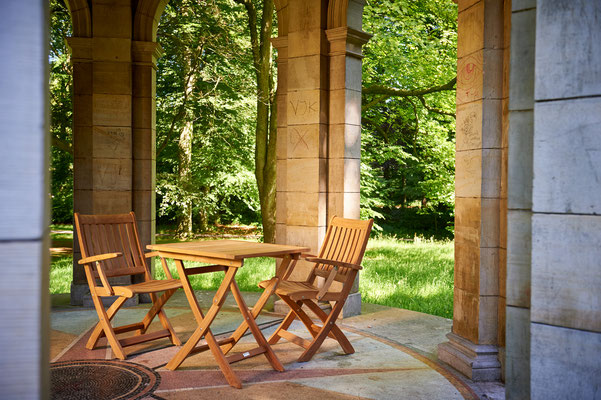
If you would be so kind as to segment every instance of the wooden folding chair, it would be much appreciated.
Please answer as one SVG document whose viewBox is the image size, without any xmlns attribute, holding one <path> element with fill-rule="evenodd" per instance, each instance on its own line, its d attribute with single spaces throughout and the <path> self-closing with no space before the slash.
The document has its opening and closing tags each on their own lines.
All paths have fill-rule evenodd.
<svg viewBox="0 0 601 400">
<path fill-rule="evenodd" d="M 94 349 L 100 337 L 106 337 L 116 357 L 123 360 L 127 357 L 122 347 L 129 346 L 157 339 L 168 337 L 174 345 L 182 345 L 162 308 L 166 302 L 182 285 L 179 279 L 173 279 L 168 268 L 165 259 L 160 259 L 168 280 L 153 280 L 145 259 L 157 255 L 157 253 L 142 253 L 134 212 L 128 214 L 106 215 L 81 215 L 75 212 L 74 217 L 82 258 L 78 263 L 84 265 L 92 299 L 100 321 L 94 329 L 86 345 L 86 349 Z M 140 322 L 113 328 L 111 321 L 126 300 L 136 295 L 148 293 L 152 301 L 152 307 Z M 108 278 L 144 274 L 144 282 L 126 285 L 112 285 Z M 157 314 L 164 329 L 150 333 L 145 333 Z M 106 310 L 101 297 L 118 296 L 111 306 Z M 137 331 L 134 336 L 118 339 L 116 335 L 132 331 Z M 164 292 L 161 297 L 157 297 L 157 292 Z"/>
<path fill-rule="evenodd" d="M 306 349 L 297 360 L 301 362 L 309 361 L 319 348 L 327 336 L 337 340 L 346 354 L 355 353 L 352 345 L 337 325 L 336 321 L 351 290 L 357 274 L 362 268 L 360 264 L 364 254 L 373 223 L 372 219 L 365 221 L 333 217 L 327 230 L 323 244 L 317 257 L 310 255 L 302 255 L 306 260 L 315 263 L 314 267 L 305 281 L 289 281 L 292 267 L 283 275 L 277 285 L 275 292 L 291 309 L 280 325 L 269 339 L 268 344 L 276 344 L 281 337 Z M 293 334 L 287 330 L 293 321 L 298 318 L 305 326 L 313 337 L 310 341 Z M 321 326 L 315 325 L 311 319 L 302 308 L 305 304 L 321 321 Z M 318 303 L 320 301 L 334 302 L 329 314 L 322 310 Z M 261 282 L 259 286 L 267 290 L 274 285 L 274 279 Z M 339 290 L 330 290 L 334 281 L 341 282 L 343 287 Z M 323 286 L 318 286 L 318 277 L 326 278 Z"/>
</svg>

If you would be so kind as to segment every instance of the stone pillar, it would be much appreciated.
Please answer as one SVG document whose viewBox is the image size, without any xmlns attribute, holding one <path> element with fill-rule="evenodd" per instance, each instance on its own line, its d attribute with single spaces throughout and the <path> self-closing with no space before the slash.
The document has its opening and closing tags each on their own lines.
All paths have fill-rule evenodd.
<svg viewBox="0 0 601 400">
<path fill-rule="evenodd" d="M 49 276 L 49 197 L 48 154 L 50 145 L 48 127 L 48 3 L 44 0 L 4 2 L 0 16 L 0 50 L 6 57 L 0 65 L 0 130 L 3 136 L 0 151 L 0 250 L 3 277 L 0 281 L 0 351 L 2 359 L 0 363 L 0 385 L 3 399 L 45 399 L 50 397 L 49 360 L 49 316 L 50 312 L 48 288 Z"/>
<path fill-rule="evenodd" d="M 362 47 L 371 36 L 361 31 L 348 27 L 327 29 L 326 33 L 329 44 L 329 117 L 328 154 L 328 196 L 327 211 L 328 219 L 335 215 L 347 218 L 360 218 L 360 167 L 361 145 L 361 99 L 362 77 Z M 360 314 L 361 310 L 361 295 L 358 290 L 360 274 L 358 274 L 353 288 L 343 308 L 342 318 Z"/>
<path fill-rule="evenodd" d="M 142 248 L 146 249 L 146 245 L 155 243 L 156 211 L 155 193 L 156 171 L 156 124 L 155 120 L 156 110 L 156 59 L 162 55 L 162 47 L 157 42 L 150 42 L 132 41 L 132 79 L 133 83 L 132 98 L 132 124 L 133 190 L 133 210 L 136 215 Z"/>
<path fill-rule="evenodd" d="M 530 360 L 531 399 L 585 399 L 598 398 L 601 392 L 601 212 L 601 28 L 601 1 L 576 0 L 566 3 L 554 0 L 539 0 L 536 4 L 536 29 L 533 156 L 531 289 Z"/>
<path fill-rule="evenodd" d="M 528 399 L 530 395 L 530 318 L 531 256 L 531 227 L 532 207 L 534 94 L 534 63 L 536 16 L 535 4 L 514 1 L 512 6 L 511 27 L 511 42 L 509 102 L 509 141 L 507 229 L 508 233 L 507 262 L 506 353 L 505 376 L 507 399 Z"/>
<path fill-rule="evenodd" d="M 502 376 L 498 355 L 499 265 L 501 244 L 500 240 L 501 226 L 500 222 L 502 190 L 502 117 L 504 40 L 503 29 L 504 2 L 499 0 L 460 1 L 458 5 L 458 61 L 457 100 L 455 252 L 454 312 L 452 332 L 447 335 L 449 341 L 438 346 L 438 357 L 474 380 L 497 380 Z"/>
<path fill-rule="evenodd" d="M 286 97 L 280 97 L 279 101 L 286 100 L 286 140 L 279 132 L 278 143 L 283 139 L 287 142 L 278 144 L 278 157 L 282 157 L 285 147 L 286 159 L 278 158 L 278 189 L 279 199 L 285 197 L 285 206 L 278 205 L 279 217 L 283 218 L 285 212 L 285 244 L 309 246 L 313 252 L 317 252 L 325 234 L 327 219 L 327 166 L 328 102 L 328 48 L 324 30 L 325 26 L 327 7 L 326 2 L 319 0 L 291 0 L 288 4 L 289 27 L 288 34 L 287 86 Z M 301 280 L 306 278 L 311 264 L 300 261 L 291 278 Z M 279 117 L 279 124 L 283 123 L 283 117 Z M 278 112 L 283 109 L 278 105 Z"/>
<path fill-rule="evenodd" d="M 123 0 L 109 4 L 100 0 L 94 0 L 91 5 L 92 25 L 92 38 L 69 38 L 69 44 L 73 50 L 74 72 L 74 143 L 76 154 L 74 160 L 74 212 L 98 214 L 123 213 L 132 211 L 132 169 L 132 69 L 131 48 L 132 16 L 130 0 Z M 74 241 L 74 277 L 71 289 L 71 302 L 75 305 L 83 305 L 83 296 L 87 289 L 81 266 L 76 261 L 81 257 L 75 236 Z M 128 277 L 116 279 L 122 283 Z"/>
</svg>

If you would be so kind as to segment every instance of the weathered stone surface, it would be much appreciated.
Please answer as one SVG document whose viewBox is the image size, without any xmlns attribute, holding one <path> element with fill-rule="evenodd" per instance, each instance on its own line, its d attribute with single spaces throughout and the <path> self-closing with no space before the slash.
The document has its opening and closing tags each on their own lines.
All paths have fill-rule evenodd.
<svg viewBox="0 0 601 400">
<path fill-rule="evenodd" d="M 94 158 L 92 165 L 92 189 L 97 190 L 111 190 L 124 191 L 131 190 L 132 186 L 132 159 L 124 159 Z M 83 177 L 78 177 L 78 179 L 86 179 Z"/>
<path fill-rule="evenodd" d="M 456 103 L 459 105 L 482 99 L 483 89 L 483 53 L 480 49 L 479 51 L 458 59 L 457 68 L 457 84 Z"/>
<path fill-rule="evenodd" d="M 291 58 L 288 59 L 288 80 L 287 82 L 289 90 L 314 90 L 324 86 L 327 78 L 327 57 L 324 55 L 316 54 L 301 57 Z"/>
<path fill-rule="evenodd" d="M 482 96 L 486 99 L 501 99 L 503 96 L 503 68 L 504 50 L 499 48 L 500 49 L 483 49 L 483 81 Z"/>
<path fill-rule="evenodd" d="M 309 125 L 300 125 L 290 126 L 287 130 L 288 137 L 286 146 L 287 152 L 287 158 L 325 158 L 327 154 L 327 126 L 323 124 L 313 124 Z"/>
<path fill-rule="evenodd" d="M 335 125 L 330 125 L 329 136 L 328 138 L 329 142 L 327 150 L 330 158 L 360 158 L 361 144 L 361 126 L 357 125 L 343 124 L 339 124 Z"/>
<path fill-rule="evenodd" d="M 601 334 L 594 332 L 589 332 L 533 323 L 530 328 L 531 336 L 531 358 L 530 362 L 531 372 L 531 396 L 532 400 L 552 399 L 596 399 L 601 391 L 601 364 L 598 359 L 601 352 Z"/>
<path fill-rule="evenodd" d="M 510 82 L 515 82 L 515 84 L 510 84 L 509 93 L 509 110 L 521 110 L 532 109 L 534 106 L 534 72 L 535 50 L 536 28 L 536 9 L 512 14 L 511 27 L 512 35 L 512 39 L 510 51 Z"/>
<path fill-rule="evenodd" d="M 286 222 L 288 226 L 324 226 L 326 223 L 326 203 L 327 199 L 325 193 L 321 193 L 313 192 L 309 193 L 293 192 L 286 192 L 286 205 L 287 203 Z"/>
<path fill-rule="evenodd" d="M 480 246 L 484 248 L 497 248 L 499 245 L 499 222 L 500 214 L 499 209 L 500 203 L 500 199 L 495 199 L 481 198 L 481 215 L 480 242 Z"/>
<path fill-rule="evenodd" d="M 155 191 L 134 190 L 132 193 L 133 203 L 133 211 L 135 212 L 138 223 L 143 220 L 145 221 L 149 221 L 155 218 L 156 212 L 156 203 L 155 198 L 156 196 Z"/>
<path fill-rule="evenodd" d="M 530 307 L 531 269 L 531 212 L 519 210 L 508 210 L 508 230 L 507 269 L 507 304 L 520 307 Z"/>
<path fill-rule="evenodd" d="M 133 159 L 154 159 L 156 156 L 156 133 L 154 129 L 148 129 L 138 128 L 132 130 L 133 150 Z"/>
<path fill-rule="evenodd" d="M 457 105 L 457 118 L 456 127 L 457 131 L 456 140 L 456 151 L 475 150 L 482 148 L 482 133 L 483 129 L 482 120 L 483 108 L 482 100 L 460 105 Z"/>
<path fill-rule="evenodd" d="M 132 94 L 136 97 L 149 97 L 154 98 L 156 95 L 156 72 L 152 66 L 144 65 L 132 65 Z"/>
<path fill-rule="evenodd" d="M 454 292 L 453 329 L 453 333 L 471 341 L 473 343 L 477 343 L 479 338 L 478 333 L 478 329 L 479 325 L 478 321 L 479 317 L 480 296 L 476 293 L 471 293 L 455 287 Z"/>
<path fill-rule="evenodd" d="M 360 192 L 360 160 L 355 158 L 330 158 L 328 164 L 329 171 L 328 182 L 328 192 Z"/>
<path fill-rule="evenodd" d="M 141 190 L 145 191 L 150 190 L 155 190 L 154 184 L 156 180 L 156 161 L 153 159 L 134 159 L 133 162 L 132 180 L 131 187 L 135 190 Z"/>
<path fill-rule="evenodd" d="M 592 331 L 601 332 L 601 262 L 601 236 L 597 234 L 601 229 L 601 216 L 560 215 L 534 214 L 532 218 L 532 321 Z"/>
<path fill-rule="evenodd" d="M 131 95 L 132 91 L 132 67 L 130 63 L 112 62 L 93 62 L 93 94 L 124 94 Z"/>
<path fill-rule="evenodd" d="M 476 280 L 476 277 L 479 277 L 479 295 L 494 296 L 499 294 L 499 249 L 494 247 L 491 248 L 480 248 L 480 263 L 476 266 L 479 270 L 479 273 L 474 275 L 472 279 Z"/>
<path fill-rule="evenodd" d="M 108 61 L 131 62 L 131 39 L 115 38 L 109 38 L 93 37 L 93 60 L 98 61 Z"/>
<path fill-rule="evenodd" d="M 482 192 L 482 151 L 477 149 L 475 150 L 461 151 L 456 153 L 455 193 L 457 197 L 479 197 Z"/>
<path fill-rule="evenodd" d="M 458 3 L 458 11 L 460 12 L 472 6 L 477 3 L 483 1 L 481 0 L 458 0 L 457 5 Z"/>
<path fill-rule="evenodd" d="M 512 11 L 521 11 L 536 7 L 536 0 L 512 0 L 511 3 Z"/>
<path fill-rule="evenodd" d="M 498 350 L 496 346 L 475 344 L 454 333 L 450 333 L 446 335 L 449 341 L 438 345 L 438 359 L 449 364 L 474 381 L 495 381 L 499 379 L 501 375 L 501 371 L 500 364 L 498 360 Z"/>
<path fill-rule="evenodd" d="M 482 171 L 481 175 L 482 179 L 481 194 L 482 198 L 496 198 L 500 197 L 501 181 L 501 170 L 502 156 L 501 149 L 482 149 Z"/>
<path fill-rule="evenodd" d="M 533 210 L 543 212 L 594 214 L 601 214 L 601 142 L 601 98 L 588 98 L 584 99 L 537 103 L 535 110 L 534 169 Z M 564 118 L 567 114 L 571 118 Z"/>
<path fill-rule="evenodd" d="M 461 58 L 484 48 L 484 11 L 485 5 L 483 0 L 468 9 L 459 12 L 458 19 L 458 33 L 457 54 L 458 58 Z"/>
<path fill-rule="evenodd" d="M 133 128 L 154 128 L 156 125 L 156 103 L 154 98 L 144 97 L 132 97 L 132 107 L 131 111 L 132 117 L 131 124 Z"/>
<path fill-rule="evenodd" d="M 96 190 L 91 192 L 92 202 L 92 210 L 89 214 L 110 214 L 125 213 L 131 211 L 132 207 L 132 191 L 104 191 Z"/>
<path fill-rule="evenodd" d="M 532 209 L 533 156 L 534 115 L 532 111 L 511 111 L 509 117 L 509 141 L 508 164 L 508 208 L 513 209 Z"/>
<path fill-rule="evenodd" d="M 95 94 L 92 96 L 93 112 L 92 119 L 93 125 L 108 126 L 116 126 L 127 127 L 131 126 L 132 120 L 132 98 L 128 95 L 104 94 Z M 139 126 L 142 127 L 151 127 L 149 126 Z"/>
<path fill-rule="evenodd" d="M 530 310 L 526 308 L 522 308 L 507 306 L 506 311 L 506 343 L 505 380 L 507 400 L 520 400 L 530 398 Z"/>
<path fill-rule="evenodd" d="M 536 13 L 536 73 L 535 96 L 536 100 L 555 99 L 571 97 L 597 95 L 601 94 L 601 31 L 598 26 L 601 18 L 601 1 L 575 0 L 566 4 L 558 0 L 538 1 Z"/>
<path fill-rule="evenodd" d="M 497 325 L 497 333 L 496 344 L 499 348 L 499 361 L 504 364 L 505 358 L 505 352 L 506 320 L 506 298 L 498 295 Z"/>
<path fill-rule="evenodd" d="M 277 173 L 276 178 L 276 183 L 277 191 L 282 193 L 288 190 L 287 187 L 287 167 L 288 159 L 278 159 L 276 162 Z"/>
<path fill-rule="evenodd" d="M 361 92 L 352 90 L 334 90 L 329 92 L 329 111 L 330 113 L 329 118 L 330 124 L 347 124 L 360 125 L 361 117 Z"/>
<path fill-rule="evenodd" d="M 328 204 L 327 213 L 329 217 L 334 215 L 346 218 L 359 219 L 360 217 L 360 192 L 349 192 L 345 193 L 341 192 L 335 193 L 328 193 L 328 199 L 327 197 Z"/>
<path fill-rule="evenodd" d="M 305 91 L 288 92 L 287 100 L 288 102 L 287 112 L 288 120 L 287 122 L 290 130 L 291 125 L 312 124 L 318 124 L 320 121 L 320 90 L 311 90 Z"/>
<path fill-rule="evenodd" d="M 455 288 L 458 288 L 474 294 L 478 293 L 480 280 L 480 250 L 478 246 L 464 241 L 460 238 L 456 238 L 455 243 L 455 253 L 454 251 L 455 265 L 459 268 L 455 268 L 454 279 L 454 284 Z"/>
<path fill-rule="evenodd" d="M 327 42 L 324 31 L 320 29 L 304 29 L 288 33 L 288 59 L 291 60 L 291 59 L 301 57 L 318 54 L 327 54 Z"/>
<path fill-rule="evenodd" d="M 479 315 L 477 320 L 478 322 L 478 344 L 482 344 L 497 345 L 498 319 L 498 304 L 499 296 L 485 296 L 481 295 L 479 299 Z"/>
<path fill-rule="evenodd" d="M 91 95 L 92 93 L 93 80 L 92 71 L 92 62 L 72 62 L 73 92 L 75 95 L 86 94 Z"/>
<path fill-rule="evenodd" d="M 290 191 L 310 193 L 321 192 L 326 192 L 326 182 L 327 164 L 325 159 L 312 159 L 307 158 L 303 159 L 288 159 L 286 169 L 286 191 Z"/>
<path fill-rule="evenodd" d="M 480 202 L 480 198 L 461 198 L 457 197 L 455 205 L 455 237 L 456 241 L 465 242 L 477 247 L 480 247 L 480 232 L 481 226 L 480 222 L 481 213 Z"/>
<path fill-rule="evenodd" d="M 131 128 L 123 127 L 112 127 L 96 126 L 92 128 L 93 142 L 93 151 L 87 155 L 99 158 L 129 158 L 132 154 L 132 132 Z"/>
<path fill-rule="evenodd" d="M 93 99 L 92 95 L 87 94 L 83 95 L 75 94 L 73 96 L 73 122 L 74 126 L 92 126 L 93 108 Z"/>
</svg>

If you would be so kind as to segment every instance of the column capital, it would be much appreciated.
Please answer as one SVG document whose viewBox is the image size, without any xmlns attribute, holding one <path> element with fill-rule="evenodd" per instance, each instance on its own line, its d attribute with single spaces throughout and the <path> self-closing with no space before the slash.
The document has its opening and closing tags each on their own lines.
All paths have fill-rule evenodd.
<svg viewBox="0 0 601 400">
<path fill-rule="evenodd" d="M 75 37 L 67 37 L 67 43 L 69 48 L 71 52 L 71 56 L 72 62 L 91 62 L 93 58 L 93 38 Z"/>
<path fill-rule="evenodd" d="M 278 36 L 280 37 L 275 37 L 271 38 L 271 42 L 273 46 L 278 52 L 278 61 L 280 62 L 284 62 L 287 60 L 288 56 L 288 36 Z"/>
<path fill-rule="evenodd" d="M 329 56 L 340 55 L 345 55 L 357 58 L 363 58 L 362 51 L 362 46 L 366 44 L 372 36 L 371 34 L 348 27 L 341 27 L 337 28 L 333 28 L 325 31 L 327 39 L 330 45 L 330 49 Z"/>
<path fill-rule="evenodd" d="M 139 65 L 152 66 L 156 71 L 156 60 L 161 57 L 165 53 L 162 47 L 158 42 L 138 41 L 132 41 L 132 60 L 134 65 Z"/>
</svg>

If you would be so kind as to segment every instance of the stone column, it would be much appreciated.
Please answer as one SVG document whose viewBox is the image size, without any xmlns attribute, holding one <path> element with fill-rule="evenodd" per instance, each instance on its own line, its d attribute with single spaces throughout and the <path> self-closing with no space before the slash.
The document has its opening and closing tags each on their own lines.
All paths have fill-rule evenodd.
<svg viewBox="0 0 601 400">
<path fill-rule="evenodd" d="M 49 276 L 49 197 L 48 156 L 50 145 L 48 126 L 48 2 L 38 1 L 3 2 L 0 17 L 0 52 L 6 56 L 0 66 L 0 130 L 3 134 L 0 154 L 0 254 L 2 261 L 2 278 L 0 282 L 0 352 L 2 359 L 0 363 L 0 377 L 1 397 L 9 399 L 45 399 L 50 397 L 49 360 L 49 318 L 50 312 L 48 288 Z"/>
<path fill-rule="evenodd" d="M 272 39 L 273 46 L 277 51 L 277 96 L 276 100 L 277 108 L 277 149 L 276 153 L 277 163 L 276 204 L 276 242 L 282 244 L 286 244 L 287 239 L 286 226 L 287 213 L 286 208 L 287 151 L 288 144 L 287 127 L 287 85 L 288 63 L 288 36 L 281 36 Z"/>
<path fill-rule="evenodd" d="M 132 211 L 132 85 L 131 42 L 132 20 L 130 0 L 124 0 L 111 4 L 99 0 L 92 2 L 92 38 L 69 38 L 71 48 L 81 48 L 83 55 L 74 54 L 74 145 L 77 150 L 74 162 L 74 212 L 100 214 L 123 213 Z M 71 290 L 71 303 L 80 306 L 87 289 L 81 268 L 76 262 L 80 257 L 78 245 L 74 245 L 74 278 Z M 115 280 L 121 282 L 128 277 Z"/>
<path fill-rule="evenodd" d="M 455 275 L 453 329 L 448 335 L 449 341 L 438 346 L 438 357 L 474 380 L 497 380 L 502 376 L 498 355 L 499 270 L 502 165 L 502 128 L 503 24 L 504 2 L 499 0 L 460 1 L 458 5 L 458 62 L 457 101 L 455 253 Z"/>
<path fill-rule="evenodd" d="M 133 199 L 133 210 L 136 215 L 142 248 L 145 250 L 147 245 L 155 242 L 156 213 L 155 191 L 156 159 L 156 59 L 162 55 L 162 49 L 158 43 L 150 42 L 132 41 L 132 76 L 133 80 L 132 113 Z"/>
<path fill-rule="evenodd" d="M 566 3 L 554 0 L 539 0 L 536 4 L 536 30 L 533 155 L 531 290 L 530 361 L 531 399 L 583 399 L 598 398 L 601 392 L 601 211 L 601 28 L 601 1 L 576 0 Z"/>
<path fill-rule="evenodd" d="M 348 27 L 328 29 L 326 33 L 329 44 L 329 117 L 328 154 L 328 180 L 327 193 L 328 197 L 327 210 L 328 219 L 335 215 L 347 218 L 360 219 L 360 167 L 361 145 L 361 99 L 362 77 L 362 47 L 371 36 L 361 31 Z M 361 310 L 361 295 L 358 290 L 359 282 L 359 274 L 343 309 L 342 318 L 360 314 Z"/>
<path fill-rule="evenodd" d="M 286 149 L 286 161 L 279 160 L 279 175 L 285 168 L 285 176 L 278 176 L 278 193 L 285 198 L 285 243 L 292 245 L 309 246 L 313 252 L 317 252 L 325 234 L 327 219 L 327 145 L 328 123 L 328 71 L 327 42 L 324 31 L 327 11 L 325 2 L 320 0 L 291 0 L 288 5 L 289 21 L 288 42 L 286 124 L 286 144 L 279 144 L 279 151 Z M 300 261 L 291 278 L 301 280 L 306 278 L 311 264 Z M 285 138 L 279 133 L 278 141 Z M 285 189 L 285 195 L 282 194 L 282 184 Z M 279 205 L 280 214 L 284 212 Z"/>
<path fill-rule="evenodd" d="M 534 63 L 536 20 L 536 8 L 531 7 L 536 3 L 531 3 L 514 1 L 512 6 L 511 27 L 511 42 L 509 102 L 509 140 L 507 228 L 508 232 L 507 260 L 506 353 L 505 376 L 507 399 L 528 399 L 530 395 L 530 313 L 531 261 L 531 227 L 532 209 L 534 94 Z"/>
</svg>

